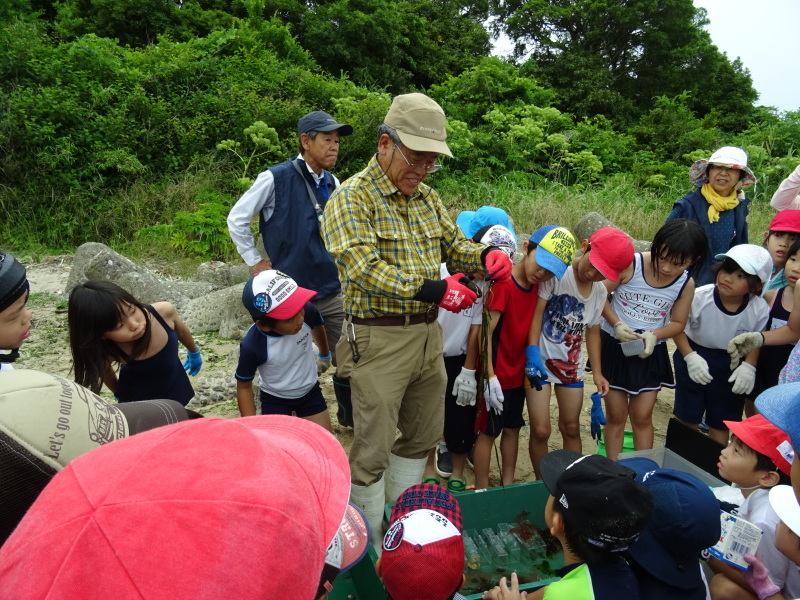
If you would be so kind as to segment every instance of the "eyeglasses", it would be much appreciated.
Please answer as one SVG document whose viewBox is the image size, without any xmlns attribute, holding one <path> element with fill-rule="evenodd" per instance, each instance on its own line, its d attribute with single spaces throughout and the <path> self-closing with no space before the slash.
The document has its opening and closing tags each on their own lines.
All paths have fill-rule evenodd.
<svg viewBox="0 0 800 600">
<path fill-rule="evenodd" d="M 426 173 L 430 174 L 438 172 L 442 167 L 441 163 L 435 162 L 435 160 L 414 162 L 409 161 L 402 151 L 402 149 L 396 144 L 394 144 L 394 148 L 400 153 L 410 169 L 415 170 L 422 168 Z"/>
</svg>

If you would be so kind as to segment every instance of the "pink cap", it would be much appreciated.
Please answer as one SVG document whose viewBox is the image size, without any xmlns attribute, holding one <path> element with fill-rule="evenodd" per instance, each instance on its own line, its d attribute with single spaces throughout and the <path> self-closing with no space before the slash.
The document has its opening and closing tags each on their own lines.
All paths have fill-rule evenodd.
<svg viewBox="0 0 800 600">
<path fill-rule="evenodd" d="M 760 413 L 741 422 L 731 421 L 723 421 L 733 434 L 737 436 L 741 441 L 752 449 L 769 457 L 782 472 L 789 476 L 794 456 L 794 450 L 787 434 L 771 423 Z"/>
<path fill-rule="evenodd" d="M 392 511 L 389 528 L 384 538 L 381 562 L 381 575 L 385 588 L 394 600 L 442 600 L 451 598 L 454 592 L 460 587 L 465 560 L 460 507 L 452 494 L 443 487 L 433 484 L 418 484 L 407 489 L 397 500 Z"/>
<path fill-rule="evenodd" d="M 258 600 L 286 598 L 314 598 L 329 544 L 340 529 L 349 497 L 350 473 L 347 457 L 339 442 L 321 427 L 301 418 L 271 415 L 232 419 L 199 419 L 162 427 L 108 444 L 75 459 L 50 482 L 0 551 L 0 587 L 5 597 L 30 598 L 145 600 L 172 600 L 176 598 Z"/>
<path fill-rule="evenodd" d="M 315 291 L 300 287 L 291 277 L 277 270 L 266 270 L 256 274 L 246 282 L 242 295 L 242 301 L 245 307 L 254 319 L 259 319 L 265 315 L 275 319 L 282 320 L 290 319 L 297 315 L 307 302 L 317 295 Z"/>
<path fill-rule="evenodd" d="M 776 232 L 789 232 L 800 233 L 800 210 L 782 210 L 776 214 L 770 223 L 769 227 L 769 231 Z"/>
<path fill-rule="evenodd" d="M 592 265 L 607 279 L 614 282 L 619 280 L 621 272 L 630 266 L 634 258 L 634 248 L 631 238 L 623 232 L 617 229 L 609 227 L 602 227 L 594 232 L 589 240 L 590 248 L 589 258 Z"/>
</svg>

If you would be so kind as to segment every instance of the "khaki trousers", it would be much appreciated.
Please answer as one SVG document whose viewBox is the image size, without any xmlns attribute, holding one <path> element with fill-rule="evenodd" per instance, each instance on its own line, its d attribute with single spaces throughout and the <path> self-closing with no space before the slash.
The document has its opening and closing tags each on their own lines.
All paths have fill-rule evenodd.
<svg viewBox="0 0 800 600">
<path fill-rule="evenodd" d="M 350 378 L 354 423 L 354 437 L 349 456 L 352 483 L 361 486 L 371 485 L 381 478 L 389 463 L 389 453 L 412 459 L 424 458 L 441 436 L 443 428 L 446 375 L 443 359 L 441 327 L 437 321 L 406 326 L 377 326 L 355 325 L 346 318 L 337 349 L 339 361 L 338 374 Z M 354 361 L 354 350 L 360 357 Z"/>
</svg>

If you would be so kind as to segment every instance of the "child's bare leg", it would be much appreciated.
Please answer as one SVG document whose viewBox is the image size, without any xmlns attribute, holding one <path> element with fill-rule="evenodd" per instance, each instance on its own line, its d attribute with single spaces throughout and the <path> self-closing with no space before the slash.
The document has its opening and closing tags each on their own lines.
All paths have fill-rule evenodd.
<svg viewBox="0 0 800 600">
<path fill-rule="evenodd" d="M 726 446 L 728 445 L 730 432 L 727 430 L 722 430 L 709 427 L 708 435 L 713 439 Z"/>
<path fill-rule="evenodd" d="M 494 444 L 494 438 L 483 433 L 479 433 L 475 442 L 473 456 L 473 469 L 475 476 L 475 485 L 476 489 L 483 489 L 488 488 L 489 482 L 489 469 L 491 454 Z"/>
<path fill-rule="evenodd" d="M 455 453 L 451 452 L 451 454 L 453 465 L 453 470 L 451 478 L 464 479 L 464 470 L 466 461 L 467 453 Z"/>
<path fill-rule="evenodd" d="M 657 391 L 647 391 L 631 397 L 629 405 L 629 414 L 633 431 L 634 445 L 634 450 L 642 450 L 653 449 L 654 433 L 652 419 L 652 415 L 657 395 Z"/>
<path fill-rule="evenodd" d="M 434 461 L 436 449 L 435 447 L 431 452 L 429 452 L 427 460 L 423 477 L 423 481 L 432 478 L 436 478 L 438 481 L 438 476 L 435 470 L 435 466 Z"/>
<path fill-rule="evenodd" d="M 502 472 L 501 476 L 503 485 L 512 485 L 514 481 L 518 450 L 520 428 L 504 428 L 501 437 L 500 446 L 502 466 Z"/>
<path fill-rule="evenodd" d="M 332 426 L 331 422 L 330 415 L 327 409 L 316 414 L 304 417 L 303 418 L 310 421 L 315 423 L 323 427 L 332 433 Z"/>
<path fill-rule="evenodd" d="M 551 386 L 543 383 L 541 392 L 530 388 L 525 389 L 526 402 L 528 410 L 530 429 L 529 456 L 537 479 L 541 479 L 539 468 L 540 459 L 548 452 L 548 441 L 551 434 L 550 409 L 550 400 Z"/>
<path fill-rule="evenodd" d="M 559 408 L 558 423 L 563 442 L 563 448 L 578 452 L 582 452 L 582 444 L 580 434 L 579 420 L 580 414 L 583 404 L 583 388 L 575 388 L 559 386 L 555 386 L 555 393 Z"/>
<path fill-rule="evenodd" d="M 712 598 L 715 600 L 757 600 L 757 596 L 749 591 L 740 586 L 723 574 L 717 574 L 712 579 L 709 586 Z"/>
<path fill-rule="evenodd" d="M 604 399 L 606 411 L 607 424 L 604 428 L 604 436 L 606 452 L 607 456 L 612 460 L 617 460 L 622 450 L 625 423 L 628 417 L 628 395 L 623 391 L 614 389 L 610 389 Z"/>
</svg>

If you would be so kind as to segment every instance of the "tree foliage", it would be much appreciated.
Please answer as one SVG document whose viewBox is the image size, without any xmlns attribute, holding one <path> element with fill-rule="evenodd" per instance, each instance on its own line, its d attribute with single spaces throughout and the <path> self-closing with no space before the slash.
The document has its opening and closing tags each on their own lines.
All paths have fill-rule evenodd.
<svg viewBox="0 0 800 600">
<path fill-rule="evenodd" d="M 580 117 L 604 114 L 619 124 L 629 124 L 650 108 L 658 96 L 675 96 L 685 91 L 691 93 L 692 109 L 703 116 L 715 110 L 729 120 L 721 122 L 733 130 L 749 117 L 757 96 L 748 73 L 738 62 L 730 63 L 711 42 L 708 33 L 701 28 L 707 24 L 704 9 L 695 9 L 692 0 L 630 0 L 624 3 L 597 0 L 493 0 L 493 10 L 505 24 L 505 30 L 516 43 L 515 53 L 518 58 L 530 54 L 527 69 L 558 93 L 557 106 Z"/>
</svg>

